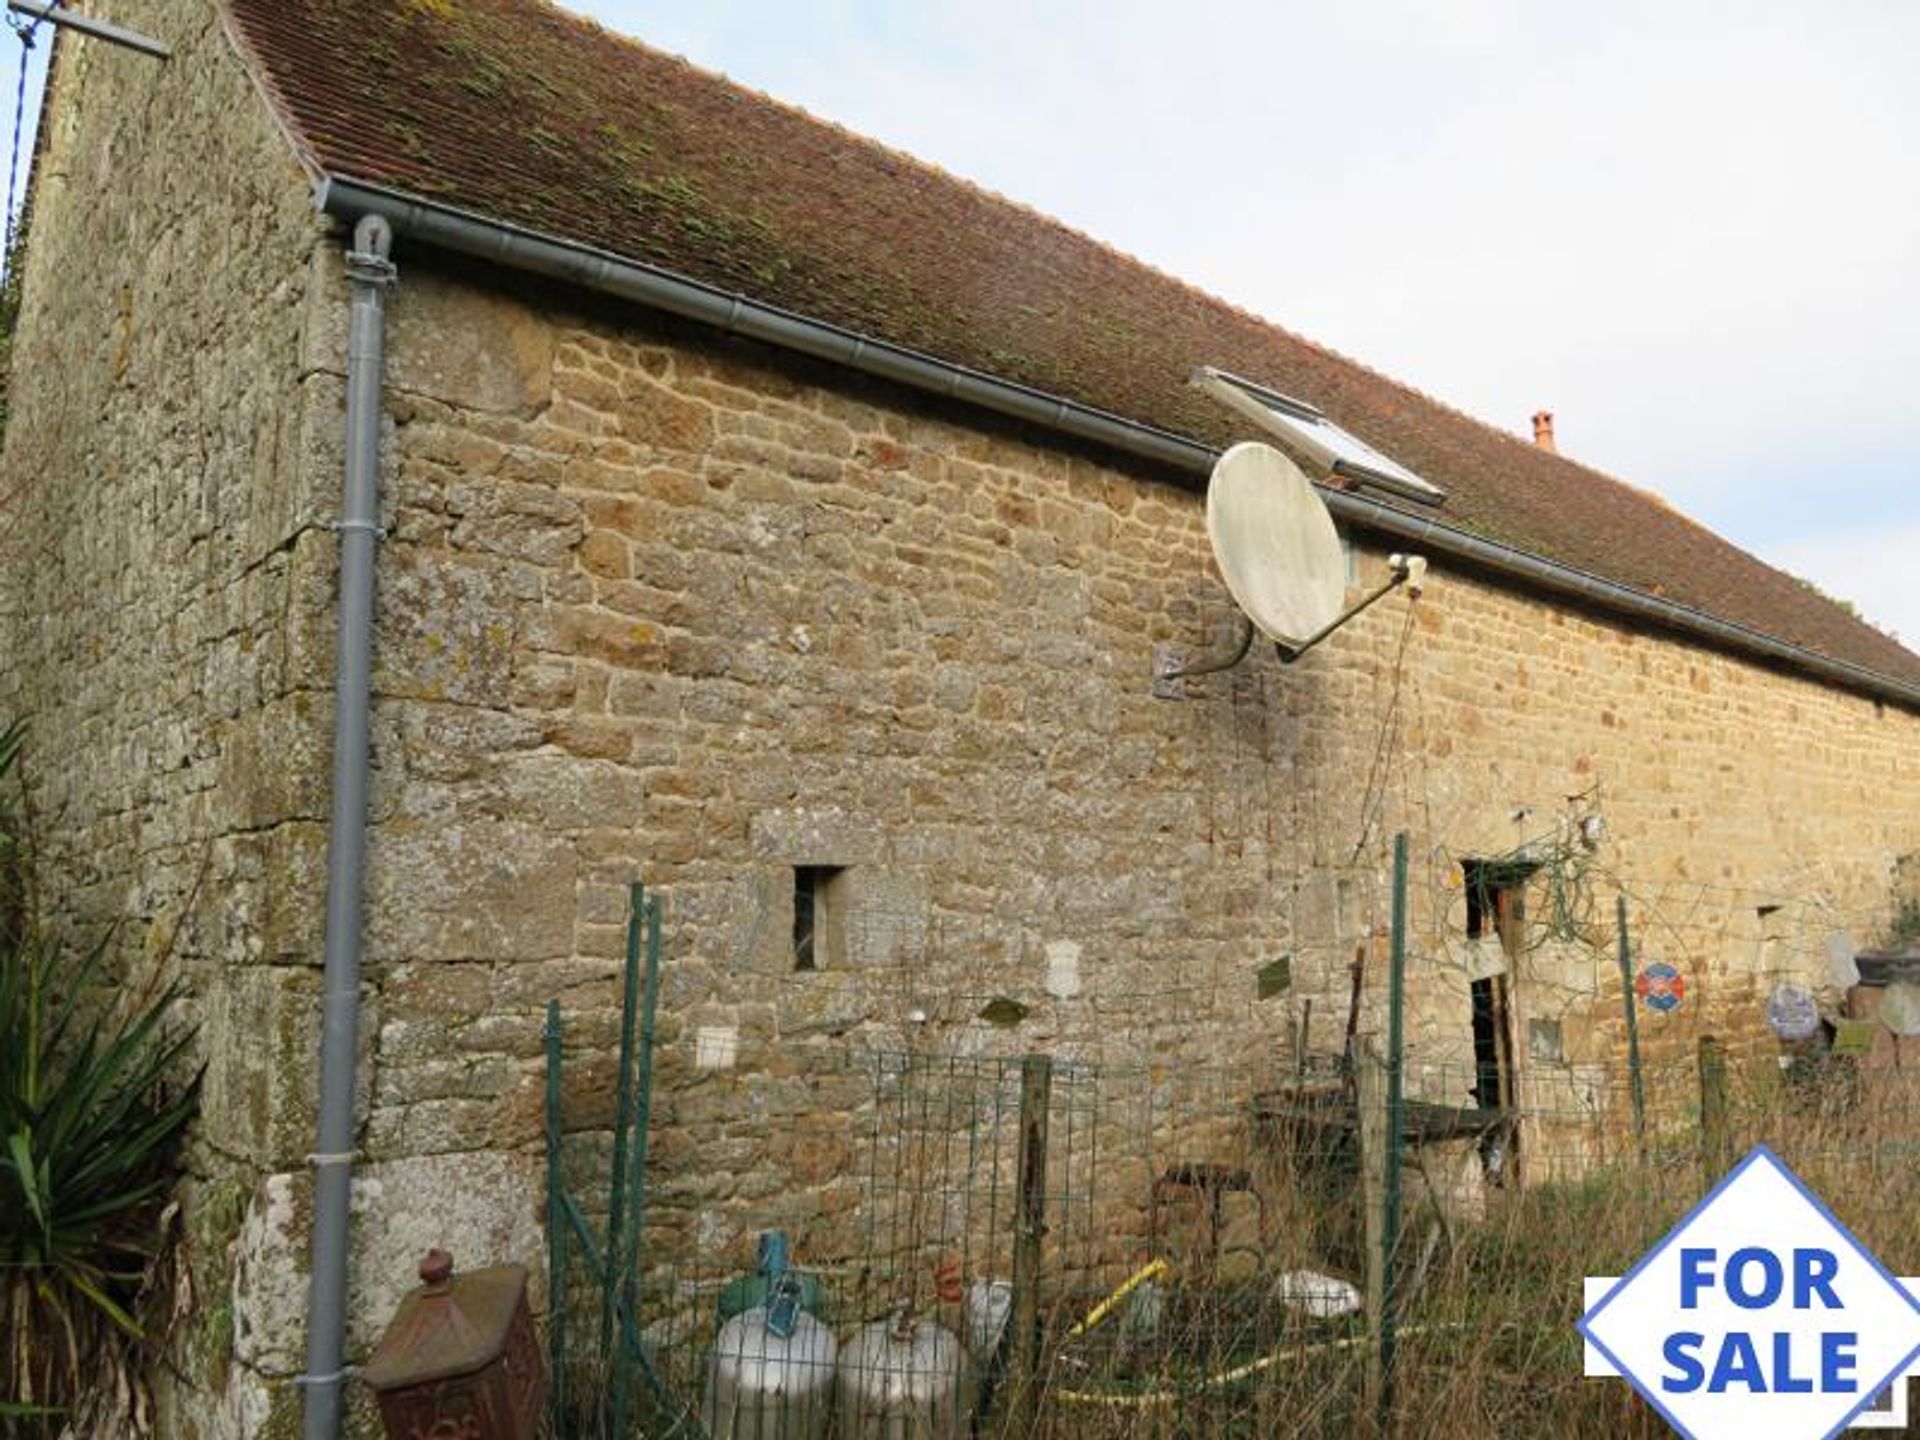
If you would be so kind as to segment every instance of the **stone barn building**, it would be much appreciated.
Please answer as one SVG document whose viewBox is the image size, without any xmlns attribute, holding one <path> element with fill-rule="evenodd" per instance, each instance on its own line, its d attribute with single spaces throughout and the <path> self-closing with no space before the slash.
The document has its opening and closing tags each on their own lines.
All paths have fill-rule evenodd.
<svg viewBox="0 0 1920 1440">
<path fill-rule="evenodd" d="M 1393 834 L 1412 843 L 1409 1055 L 1430 1095 L 1464 1104 L 1476 1075 L 1598 1103 L 1625 1046 L 1612 905 L 1629 896 L 1641 960 L 1671 963 L 1686 995 L 1641 1024 L 1649 1063 L 1686 1058 L 1702 1032 L 1765 1052 L 1764 998 L 1784 978 L 1828 993 L 1830 948 L 1885 938 L 1920 852 L 1920 656 L 1640 490 L 1487 424 L 955 178 L 534 0 L 100 0 L 91 10 L 166 41 L 168 62 L 63 34 L 40 129 L 4 455 L 0 713 L 31 718 L 34 810 L 60 924 L 78 934 L 118 921 L 129 965 L 165 964 L 188 984 L 207 1071 L 187 1202 L 202 1297 L 169 1423 L 183 1437 L 287 1433 L 305 1360 L 314 1168 L 345 1170 L 317 1130 L 330 833 L 337 706 L 342 552 L 374 555 L 365 885 L 337 893 L 336 946 L 362 938 L 349 1146 L 355 1176 L 347 1352 L 362 1356 L 427 1243 L 541 1263 L 544 1006 L 563 1001 L 588 1087 L 604 1087 L 630 878 L 666 898 L 652 1199 L 656 1244 L 721 1253 L 770 1223 L 819 1250 L 857 1198 L 858 1074 L 849 1049 L 975 1056 L 1044 1050 L 1082 1065 L 1256 1072 L 1342 1052 L 1355 956 L 1378 958 Z M 1358 594 L 1406 549 L 1432 562 L 1420 599 L 1398 590 L 1290 666 L 1261 647 L 1242 665 L 1156 696 L 1156 655 L 1210 652 L 1237 620 L 1208 548 L 1201 495 L 1217 452 L 1258 432 L 1188 381 L 1210 365 L 1297 399 L 1445 494 L 1328 484 Z M 377 513 L 342 510 L 346 475 L 377 482 Z M 1380 998 L 1375 962 L 1363 968 L 1363 1026 Z"/>
</svg>

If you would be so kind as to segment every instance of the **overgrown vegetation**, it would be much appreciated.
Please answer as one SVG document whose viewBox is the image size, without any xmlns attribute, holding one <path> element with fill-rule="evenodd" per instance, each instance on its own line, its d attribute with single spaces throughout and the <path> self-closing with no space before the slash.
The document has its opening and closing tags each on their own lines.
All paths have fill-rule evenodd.
<svg viewBox="0 0 1920 1440">
<path fill-rule="evenodd" d="M 17 724 L 0 734 L 0 1037 L 0 1306 L 0 1432 L 25 1436 L 125 1434 L 148 1428 L 144 1380 L 176 1313 L 173 1265 L 178 1229 L 174 1190 L 181 1139 L 197 1105 L 199 1079 L 180 1075 L 193 1032 L 172 1022 L 177 986 L 145 991 L 111 983 L 109 936 L 80 951 L 52 939 L 40 922 L 16 772 L 25 734 Z"/>
<path fill-rule="evenodd" d="M 1653 1440 L 1669 1427 L 1623 1380 L 1585 1377 L 1579 1330 L 1586 1276 L 1623 1275 L 1756 1141 L 1768 1144 L 1897 1275 L 1920 1266 L 1920 1185 L 1912 1088 L 1898 1071 L 1853 1056 L 1803 1052 L 1792 1068 L 1772 1043 L 1739 1045 L 1709 1103 L 1696 1055 L 1677 1054 L 1645 1072 L 1645 1125 L 1636 1124 L 1628 1077 L 1589 1071 L 1577 1104 L 1539 1095 L 1501 1122 L 1502 1150 L 1425 1125 L 1404 1147 L 1406 1202 L 1388 1281 L 1369 1222 L 1365 1165 L 1344 1137 L 1358 1116 L 1324 1079 L 1294 1077 L 1291 1092 L 1264 1092 L 1249 1115 L 1240 1069 L 1157 1074 L 1083 1068 L 1051 1100 L 1039 1273 L 1038 1397 L 1031 1427 L 1012 1419 L 1009 1353 L 978 1345 L 972 1286 L 1014 1274 L 1017 1107 L 1000 1064 L 882 1062 L 871 1137 L 858 1143 L 844 1169 L 866 1183 L 844 1248 L 829 1249 L 824 1225 L 801 1237 L 796 1263 L 821 1280 L 820 1316 L 844 1347 L 899 1306 L 974 1345 L 972 1375 L 936 1392 L 985 1417 L 981 1430 L 1053 1440 L 1262 1440 L 1273 1435 L 1372 1435 L 1454 1440 L 1513 1435 Z M 721 1294 L 752 1263 L 736 1252 L 650 1269 L 640 1307 L 648 1360 L 629 1388 L 655 1410 L 656 1435 L 698 1412 L 710 1392 Z M 595 1338 L 604 1290 L 577 1253 L 562 1371 L 575 1435 L 610 1435 L 596 1404 L 614 1368 Z M 1383 1426 L 1364 1302 L 1376 1274 L 1398 1327 L 1394 1380 Z M 1444 1070 L 1416 1070 L 1416 1090 L 1453 1084 Z M 1191 1176 L 1224 1181 L 1210 1199 Z M 1136 1105 L 1151 1086 L 1151 1124 Z"/>
<path fill-rule="evenodd" d="M 1586 1436 L 1651 1440 L 1669 1429 L 1622 1381 L 1584 1378 L 1577 1320 L 1583 1308 L 1583 1276 L 1623 1274 L 1700 1196 L 1709 1178 L 1674 1109 L 1661 1119 L 1676 1128 L 1652 1145 L 1646 1161 L 1629 1154 L 1576 1176 L 1490 1192 L 1484 1216 L 1446 1221 L 1423 1202 L 1411 1209 L 1396 1267 L 1401 1336 L 1391 1434 L 1449 1440 L 1498 1435 Z M 1122 1352 L 1055 1359 L 1050 1385 L 1100 1397 L 1100 1405 L 1049 1403 L 1047 1435 L 1142 1440 L 1368 1432 L 1366 1353 L 1358 1317 L 1330 1323 L 1234 1309 L 1224 1288 L 1179 1291 L 1191 1273 L 1177 1267 L 1156 1343 L 1120 1367 Z M 1765 1139 L 1897 1273 L 1908 1273 L 1920 1235 L 1907 1108 L 1899 1093 L 1864 1089 L 1833 1106 L 1760 1078 L 1735 1088 L 1728 1140 L 1731 1157 Z M 1128 1315 L 1121 1312 L 1114 1345 L 1123 1345 Z"/>
</svg>

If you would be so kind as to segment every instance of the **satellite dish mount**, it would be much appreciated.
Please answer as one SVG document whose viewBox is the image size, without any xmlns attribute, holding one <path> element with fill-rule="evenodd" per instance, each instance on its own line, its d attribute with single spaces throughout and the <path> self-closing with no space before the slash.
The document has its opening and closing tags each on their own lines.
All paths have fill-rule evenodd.
<svg viewBox="0 0 1920 1440">
<path fill-rule="evenodd" d="M 1161 698 L 1184 698 L 1184 679 L 1233 669 L 1251 652 L 1257 632 L 1272 640 L 1281 663 L 1290 664 L 1395 589 L 1406 584 L 1419 595 L 1427 565 L 1419 555 L 1392 554 L 1387 579 L 1350 606 L 1346 604 L 1346 557 L 1329 513 L 1303 472 L 1284 453 L 1262 443 L 1241 443 L 1230 448 L 1216 464 L 1207 490 L 1208 533 L 1223 580 L 1241 610 L 1240 633 L 1230 647 L 1214 655 L 1190 660 L 1171 646 L 1154 647 L 1154 694 Z"/>
</svg>

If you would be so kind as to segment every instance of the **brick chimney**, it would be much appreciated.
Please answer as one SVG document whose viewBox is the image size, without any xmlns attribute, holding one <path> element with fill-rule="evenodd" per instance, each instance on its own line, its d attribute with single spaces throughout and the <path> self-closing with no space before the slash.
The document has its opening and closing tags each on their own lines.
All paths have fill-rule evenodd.
<svg viewBox="0 0 1920 1440">
<path fill-rule="evenodd" d="M 1551 453 L 1557 453 L 1552 412 L 1542 410 L 1534 413 L 1532 420 L 1534 444 Z"/>
</svg>

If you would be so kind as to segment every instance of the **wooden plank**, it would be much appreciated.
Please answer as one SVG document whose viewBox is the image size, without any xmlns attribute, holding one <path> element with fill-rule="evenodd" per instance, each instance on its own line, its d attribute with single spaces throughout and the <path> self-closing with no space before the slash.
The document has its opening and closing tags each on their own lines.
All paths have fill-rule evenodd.
<svg viewBox="0 0 1920 1440">
<path fill-rule="evenodd" d="M 1358 1115 L 1364 1223 L 1365 1311 L 1368 1340 L 1363 1415 L 1374 1416 L 1385 1388 L 1380 1343 L 1385 1321 L 1385 1293 L 1386 1161 L 1388 1146 L 1388 1090 L 1384 1063 L 1371 1041 L 1361 1041 L 1355 1046 L 1354 1069 Z"/>
</svg>

